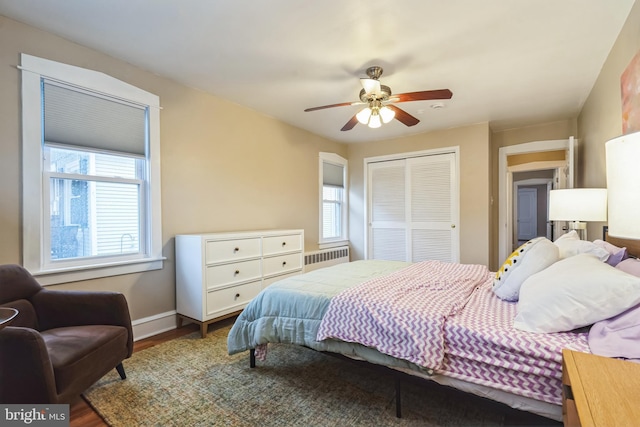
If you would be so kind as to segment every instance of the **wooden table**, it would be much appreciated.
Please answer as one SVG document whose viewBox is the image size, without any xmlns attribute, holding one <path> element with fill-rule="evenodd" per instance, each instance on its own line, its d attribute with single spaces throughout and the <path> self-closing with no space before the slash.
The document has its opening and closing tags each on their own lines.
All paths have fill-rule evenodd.
<svg viewBox="0 0 640 427">
<path fill-rule="evenodd" d="M 627 427 L 640 426 L 640 363 L 633 362 L 599 356 L 565 349 L 563 353 L 563 417 L 565 426 L 622 426 Z"/>
</svg>

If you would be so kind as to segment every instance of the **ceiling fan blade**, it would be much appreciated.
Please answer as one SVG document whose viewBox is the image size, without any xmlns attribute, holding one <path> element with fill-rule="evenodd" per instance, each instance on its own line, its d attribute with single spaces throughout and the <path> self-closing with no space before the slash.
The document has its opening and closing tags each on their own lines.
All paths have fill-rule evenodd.
<svg viewBox="0 0 640 427">
<path fill-rule="evenodd" d="M 341 131 L 347 131 L 353 129 L 353 128 L 358 122 L 357 117 L 354 115 L 341 129 Z"/>
<path fill-rule="evenodd" d="M 407 126 L 413 126 L 419 123 L 420 120 L 394 105 L 387 105 L 388 108 L 392 109 L 395 113 L 395 119 L 396 119 Z"/>
<path fill-rule="evenodd" d="M 394 102 L 404 102 L 426 100 L 451 99 L 453 93 L 448 89 L 442 89 L 438 90 L 433 90 L 413 92 L 408 93 L 396 94 L 391 95 L 395 99 L 399 99 Z"/>
<path fill-rule="evenodd" d="M 350 102 L 346 102 L 342 103 L 327 105 L 309 108 L 308 108 L 303 111 L 307 112 L 336 107 L 349 106 L 353 105 L 358 103 Z"/>
<path fill-rule="evenodd" d="M 365 78 L 361 78 L 360 80 L 366 94 L 374 94 L 377 96 L 381 96 L 381 88 L 379 80 Z"/>
</svg>

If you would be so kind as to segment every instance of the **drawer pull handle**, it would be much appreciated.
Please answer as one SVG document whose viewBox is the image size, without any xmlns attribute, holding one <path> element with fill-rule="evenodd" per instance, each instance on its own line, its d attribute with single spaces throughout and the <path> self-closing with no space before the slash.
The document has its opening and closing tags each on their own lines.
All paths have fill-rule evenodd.
<svg viewBox="0 0 640 427">
<path fill-rule="evenodd" d="M 235 295 L 235 299 L 238 299 L 240 296 L 240 294 L 238 293 L 236 294 Z"/>
<path fill-rule="evenodd" d="M 241 273 L 239 272 L 241 271 L 237 270 L 234 272 L 234 275 L 237 275 Z"/>
<path fill-rule="evenodd" d="M 240 252 L 238 251 L 241 250 L 237 247 L 234 248 L 234 253 Z"/>
<path fill-rule="evenodd" d="M 285 260 L 282 264 L 283 268 L 286 264 L 286 261 Z"/>
<path fill-rule="evenodd" d="M 282 242 L 282 246 L 285 246 L 286 244 L 286 242 Z"/>
</svg>

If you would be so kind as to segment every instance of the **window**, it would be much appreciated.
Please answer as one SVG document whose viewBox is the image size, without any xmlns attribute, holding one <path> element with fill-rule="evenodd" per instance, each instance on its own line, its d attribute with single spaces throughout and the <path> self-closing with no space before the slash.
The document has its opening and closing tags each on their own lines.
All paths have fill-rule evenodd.
<svg viewBox="0 0 640 427">
<path fill-rule="evenodd" d="M 23 145 L 23 179 L 24 265 L 43 285 L 130 273 L 162 268 L 162 250 L 160 213 L 159 100 L 156 96 L 100 73 L 22 54 Z"/>
<path fill-rule="evenodd" d="M 347 225 L 347 218 L 348 212 L 346 178 L 347 176 L 347 162 L 344 158 L 332 153 L 320 153 L 320 224 L 320 235 L 319 242 L 321 249 L 346 243 L 348 234 Z"/>
</svg>

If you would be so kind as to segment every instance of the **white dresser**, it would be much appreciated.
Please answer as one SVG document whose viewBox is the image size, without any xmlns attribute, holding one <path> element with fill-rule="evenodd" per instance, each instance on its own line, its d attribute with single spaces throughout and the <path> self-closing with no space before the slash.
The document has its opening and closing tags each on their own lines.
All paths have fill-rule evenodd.
<svg viewBox="0 0 640 427">
<path fill-rule="evenodd" d="M 176 302 L 179 328 L 184 319 L 200 324 L 202 337 L 206 336 L 208 324 L 235 314 L 243 309 L 260 291 L 276 281 L 289 276 L 303 273 L 304 230 L 266 230 L 261 231 L 179 235 L 175 237 L 176 261 Z"/>
</svg>

